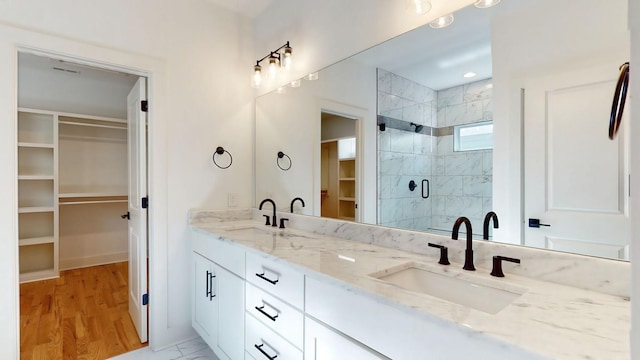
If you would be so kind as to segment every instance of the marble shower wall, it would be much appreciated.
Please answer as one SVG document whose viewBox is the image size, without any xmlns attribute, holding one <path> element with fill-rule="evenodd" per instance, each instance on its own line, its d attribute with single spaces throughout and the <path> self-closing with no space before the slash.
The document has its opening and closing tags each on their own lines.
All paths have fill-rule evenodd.
<svg viewBox="0 0 640 360">
<path fill-rule="evenodd" d="M 432 201 L 421 197 L 421 180 L 430 178 L 435 140 L 433 136 L 389 128 L 383 132 L 378 131 L 378 224 L 386 226 L 415 230 L 426 230 L 431 229 Z M 378 68 L 378 114 L 389 117 L 428 126 L 433 126 L 433 118 L 436 113 L 435 102 L 437 93 L 432 89 L 384 70 Z M 413 191 L 409 191 L 409 183 L 413 179 L 419 186 Z"/>
<path fill-rule="evenodd" d="M 485 214 L 492 209 L 492 150 L 482 150 L 458 152 L 454 152 L 453 135 L 437 136 L 437 148 L 432 170 L 434 194 L 432 213 L 432 229 L 450 231 L 457 217 L 466 215 L 471 221 L 474 234 L 482 234 L 482 226 Z M 446 133 L 453 134 L 452 126 L 475 123 L 492 120 L 492 91 L 491 87 L 492 79 L 487 79 L 468 84 L 437 91 L 437 103 L 436 127 L 452 129 Z"/>
<path fill-rule="evenodd" d="M 474 233 L 481 233 L 484 214 L 492 208 L 492 150 L 453 152 L 453 135 L 447 135 L 438 137 L 394 129 L 387 127 L 385 132 L 378 131 L 378 224 L 412 230 L 437 230 L 450 231 L 457 216 L 466 216 L 472 221 Z M 475 82 L 470 84 L 437 91 L 382 69 L 378 69 L 378 115 L 416 123 L 435 128 L 449 128 L 453 126 L 491 120 L 491 79 Z M 430 179 L 430 199 L 421 199 L 421 179 Z M 411 179 L 419 185 L 412 193 L 408 186 Z"/>
</svg>

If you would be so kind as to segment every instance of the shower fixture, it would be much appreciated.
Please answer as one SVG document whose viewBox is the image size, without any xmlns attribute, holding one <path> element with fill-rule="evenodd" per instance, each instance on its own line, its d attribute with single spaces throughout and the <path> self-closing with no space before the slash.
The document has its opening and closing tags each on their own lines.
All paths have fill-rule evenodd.
<svg viewBox="0 0 640 360">
<path fill-rule="evenodd" d="M 420 133 L 423 129 L 423 125 L 416 124 L 412 122 L 411 121 L 410 126 L 415 126 L 414 132 L 415 131 L 416 133 Z"/>
</svg>

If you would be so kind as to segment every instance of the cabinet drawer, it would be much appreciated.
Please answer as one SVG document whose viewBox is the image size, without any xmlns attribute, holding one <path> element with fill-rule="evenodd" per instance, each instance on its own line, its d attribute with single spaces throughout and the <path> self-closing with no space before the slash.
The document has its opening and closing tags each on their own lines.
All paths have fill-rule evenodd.
<svg viewBox="0 0 640 360">
<path fill-rule="evenodd" d="M 304 318 L 302 313 L 290 305 L 270 294 L 246 282 L 246 295 L 245 308 L 247 312 L 255 316 L 261 322 L 302 350 L 303 345 L 303 334 Z"/>
<path fill-rule="evenodd" d="M 297 348 L 256 319 L 250 313 L 245 316 L 246 321 L 245 338 L 245 350 L 256 360 L 282 359 L 289 360 L 303 360 L 303 353 Z"/>
<path fill-rule="evenodd" d="M 196 252 L 244 279 L 245 262 L 244 251 L 239 246 L 217 239 L 215 235 L 211 234 L 205 234 L 191 229 L 192 249 Z"/>
<path fill-rule="evenodd" d="M 247 253 L 246 258 L 246 276 L 248 281 L 260 288 L 264 290 L 299 309 L 303 309 L 304 287 L 304 275 L 288 266 L 283 260 L 279 262 L 251 253 Z"/>
</svg>

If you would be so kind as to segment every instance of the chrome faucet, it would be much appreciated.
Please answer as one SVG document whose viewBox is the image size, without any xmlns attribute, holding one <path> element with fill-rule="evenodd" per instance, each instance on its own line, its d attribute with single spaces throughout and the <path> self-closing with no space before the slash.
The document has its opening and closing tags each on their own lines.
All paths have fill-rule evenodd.
<svg viewBox="0 0 640 360">
<path fill-rule="evenodd" d="M 262 201 L 259 206 L 259 210 L 262 210 L 263 205 L 267 202 L 270 202 L 272 205 L 273 209 L 273 213 L 271 226 L 274 227 L 278 226 L 277 225 L 276 210 L 276 206 L 275 202 L 271 199 L 267 198 Z M 267 221 L 266 225 L 269 225 L 268 219 L 267 217 Z"/>
<path fill-rule="evenodd" d="M 456 221 L 453 227 L 452 234 L 452 239 L 458 240 L 458 235 L 460 226 L 463 222 L 465 224 L 467 237 L 466 241 L 465 262 L 463 268 L 464 270 L 475 271 L 475 268 L 473 262 L 472 237 L 472 228 L 471 223 L 469 219 L 465 217 L 459 217 Z"/>
<path fill-rule="evenodd" d="M 305 203 L 303 199 L 300 197 L 296 197 L 291 201 L 290 208 L 290 212 L 293 213 L 294 213 L 294 205 L 295 201 L 299 200 L 301 203 L 303 208 L 304 206 L 305 208 Z"/>
<path fill-rule="evenodd" d="M 494 229 L 499 228 L 499 224 L 497 215 L 495 212 L 491 211 L 486 214 L 484 221 L 483 228 L 483 239 L 485 240 L 489 240 L 489 224 L 490 220 L 493 220 L 493 225 Z"/>
</svg>

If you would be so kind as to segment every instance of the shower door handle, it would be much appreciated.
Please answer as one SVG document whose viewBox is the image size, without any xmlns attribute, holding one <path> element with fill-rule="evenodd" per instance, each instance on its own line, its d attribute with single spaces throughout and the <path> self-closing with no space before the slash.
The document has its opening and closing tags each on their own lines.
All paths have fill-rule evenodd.
<svg viewBox="0 0 640 360">
<path fill-rule="evenodd" d="M 430 194 L 430 189 L 429 180 L 427 179 L 423 179 L 422 182 L 422 198 L 426 199 L 429 198 Z M 426 183 L 426 197 L 425 194 L 425 181 Z"/>
</svg>

